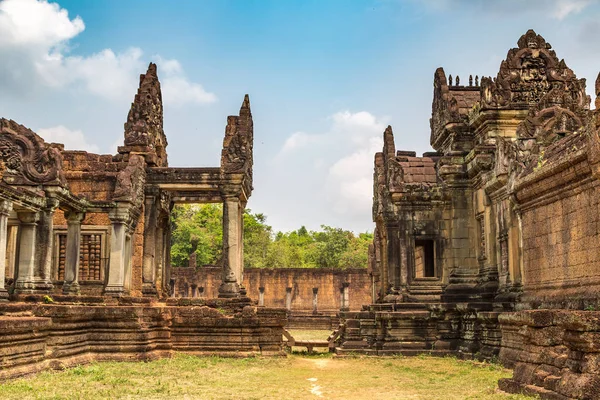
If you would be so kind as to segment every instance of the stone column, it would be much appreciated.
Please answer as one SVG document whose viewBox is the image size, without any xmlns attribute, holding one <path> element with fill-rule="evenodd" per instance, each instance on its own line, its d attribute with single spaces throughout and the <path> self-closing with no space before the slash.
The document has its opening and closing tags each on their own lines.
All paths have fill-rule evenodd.
<svg viewBox="0 0 600 400">
<path fill-rule="evenodd" d="M 318 288 L 314 288 L 312 289 L 313 293 L 313 314 L 317 314 L 318 304 Z"/>
<path fill-rule="evenodd" d="M 0 301 L 4 301 L 8 299 L 8 293 L 5 287 L 6 255 L 7 246 L 8 228 L 8 220 L 9 214 L 12 209 L 12 203 L 3 199 L 0 203 Z"/>
<path fill-rule="evenodd" d="M 287 288 L 286 289 L 286 310 L 291 311 L 292 297 L 292 289 L 293 288 L 289 287 Z"/>
<path fill-rule="evenodd" d="M 18 238 L 18 225 L 8 225 L 8 235 L 7 239 L 8 243 L 6 251 L 7 251 L 7 260 L 8 264 L 7 266 L 5 279 L 10 278 L 15 279 L 16 275 L 15 271 L 17 259 L 16 257 L 18 248 L 17 246 Z"/>
<path fill-rule="evenodd" d="M 143 257 L 142 280 L 142 294 L 145 296 L 156 296 L 157 292 L 156 287 L 156 266 L 157 224 L 157 207 L 156 196 L 146 195 L 145 199 L 144 216 L 144 234 Z"/>
<path fill-rule="evenodd" d="M 125 236 L 124 259 L 124 273 L 123 286 L 126 294 L 130 294 L 132 275 L 132 264 L 133 242 L 133 232 L 127 232 Z"/>
<path fill-rule="evenodd" d="M 389 283 L 392 285 L 393 291 L 397 293 L 401 290 L 401 248 L 399 227 L 396 224 L 391 226 L 387 226 L 387 248 L 388 274 Z"/>
<path fill-rule="evenodd" d="M 124 286 L 125 276 L 125 248 L 127 224 L 129 217 L 128 210 L 119 208 L 113 210 L 108 214 L 111 221 L 110 252 L 108 277 L 108 281 L 105 290 L 105 295 L 119 296 L 123 294 L 125 290 Z"/>
<path fill-rule="evenodd" d="M 264 287 L 259 287 L 259 296 L 258 305 L 260 306 L 264 306 Z"/>
<path fill-rule="evenodd" d="M 244 275 L 244 243 L 243 239 L 244 235 L 244 217 L 245 203 L 239 203 L 237 213 L 238 211 L 238 221 L 239 225 L 238 234 L 238 256 L 239 260 L 238 271 L 237 278 L 238 276 L 238 282 L 240 286 L 240 293 L 245 296 L 246 294 L 246 289 L 243 283 Z"/>
<path fill-rule="evenodd" d="M 238 198 L 234 197 L 226 197 L 223 206 L 223 261 L 222 282 L 219 288 L 219 293 L 218 297 L 227 298 L 238 297 L 240 294 L 239 280 L 241 268 L 240 261 L 241 263 L 239 250 L 240 244 L 239 240 L 241 227 L 240 224 L 239 211 L 240 207 Z"/>
<path fill-rule="evenodd" d="M 75 294 L 79 293 L 79 287 L 78 278 L 80 261 L 81 231 L 81 223 L 85 217 L 85 213 L 70 211 L 72 212 L 65 212 L 65 217 L 67 220 L 67 236 L 65 260 L 65 277 L 63 287 L 63 293 L 68 294 Z"/>
<path fill-rule="evenodd" d="M 161 298 L 164 294 L 168 294 L 167 285 L 168 281 L 165 281 L 164 270 L 165 259 L 164 252 L 164 237 L 163 220 L 158 222 L 155 237 L 155 251 L 154 286 L 157 293 Z"/>
<path fill-rule="evenodd" d="M 48 292 L 53 288 L 52 279 L 52 265 L 53 243 L 53 225 L 54 213 L 59 204 L 58 200 L 51 198 L 47 198 L 46 203 L 46 208 L 39 213 L 39 219 L 36 231 L 36 266 L 34 270 L 34 290 L 37 292 Z"/>
<path fill-rule="evenodd" d="M 30 211 L 17 212 L 20 223 L 18 267 L 18 277 L 15 283 L 15 289 L 16 293 L 31 293 L 35 290 L 34 276 L 35 278 L 36 252 L 36 230 L 39 219 L 39 213 Z"/>
</svg>

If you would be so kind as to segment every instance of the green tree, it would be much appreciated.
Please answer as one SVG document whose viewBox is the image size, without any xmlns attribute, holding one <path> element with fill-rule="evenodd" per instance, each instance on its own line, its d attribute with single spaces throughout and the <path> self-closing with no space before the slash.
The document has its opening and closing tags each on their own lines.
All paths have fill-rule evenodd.
<svg viewBox="0 0 600 400">
<path fill-rule="evenodd" d="M 189 255 L 192 251 L 192 239 L 197 240 L 196 258 L 197 265 L 214 264 L 219 260 L 222 252 L 222 207 L 220 204 L 186 205 L 176 205 L 173 209 L 171 217 L 172 228 L 171 249 L 171 259 L 173 265 L 182 266 L 187 266 L 189 262 Z"/>
</svg>

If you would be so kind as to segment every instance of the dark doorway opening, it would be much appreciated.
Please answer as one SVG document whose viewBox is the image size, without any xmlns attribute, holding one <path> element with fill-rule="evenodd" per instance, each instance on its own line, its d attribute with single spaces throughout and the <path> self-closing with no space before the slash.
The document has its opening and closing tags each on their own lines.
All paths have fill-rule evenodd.
<svg viewBox="0 0 600 400">
<path fill-rule="evenodd" d="M 415 278 L 420 278 L 435 277 L 434 250 L 434 244 L 433 240 L 415 240 Z"/>
</svg>

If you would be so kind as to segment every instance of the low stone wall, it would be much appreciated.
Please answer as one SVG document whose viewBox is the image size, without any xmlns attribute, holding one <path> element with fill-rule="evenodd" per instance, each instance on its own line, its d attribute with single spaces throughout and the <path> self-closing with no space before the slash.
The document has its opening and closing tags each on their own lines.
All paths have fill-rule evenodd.
<svg viewBox="0 0 600 400">
<path fill-rule="evenodd" d="M 0 306 L 0 379 L 11 378 L 48 369 L 57 369 L 98 360 L 107 361 L 147 360 L 171 356 L 175 351 L 193 354 L 246 355 L 251 354 L 282 355 L 282 334 L 286 319 L 285 310 L 250 306 L 248 302 L 215 300 L 178 301 L 174 299 L 164 304 L 135 304 L 125 305 L 127 298 L 119 304 L 109 305 L 97 302 L 86 304 L 51 304 L 9 303 Z"/>
<path fill-rule="evenodd" d="M 360 310 L 363 304 L 369 304 L 373 302 L 372 295 L 372 281 L 367 269 L 350 269 L 342 270 L 291 268 L 272 269 L 244 268 L 244 283 L 249 297 L 256 300 L 260 299 L 261 287 L 263 291 L 264 305 L 268 307 L 286 307 L 286 300 L 289 292 L 291 310 L 313 310 L 313 289 L 317 289 L 317 309 L 321 311 L 339 311 L 342 307 L 342 299 L 343 287 L 346 286 L 348 303 L 344 308 L 352 310 Z M 217 267 L 204 266 L 199 268 L 179 267 L 172 267 L 171 272 L 171 279 L 175 280 L 175 297 L 188 297 L 194 294 L 199 297 L 217 297 L 221 278 L 221 269 Z"/>
<path fill-rule="evenodd" d="M 600 312 L 564 310 L 533 310 L 502 314 L 499 318 L 502 334 L 502 347 L 500 353 L 500 359 L 503 364 L 514 369 L 513 378 L 499 380 L 499 387 L 503 390 L 514 393 L 521 392 L 539 396 L 543 399 L 600 399 Z"/>
<path fill-rule="evenodd" d="M 361 312 L 350 312 L 340 314 L 346 327 L 341 337 L 339 346 L 336 350 L 337 354 L 358 353 L 376 355 L 388 355 L 395 354 L 412 355 L 423 353 L 442 355 L 451 354 L 465 358 L 492 359 L 497 356 L 500 349 L 501 336 L 497 320 L 499 313 L 486 310 L 476 304 L 461 307 L 451 304 L 400 303 L 371 305 Z"/>
</svg>

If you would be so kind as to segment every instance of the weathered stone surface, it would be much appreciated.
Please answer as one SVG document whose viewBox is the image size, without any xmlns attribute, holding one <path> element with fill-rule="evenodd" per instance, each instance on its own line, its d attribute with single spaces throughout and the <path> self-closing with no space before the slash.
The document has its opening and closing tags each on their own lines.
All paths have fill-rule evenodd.
<svg viewBox="0 0 600 400">
<path fill-rule="evenodd" d="M 458 75 L 454 81 L 439 67 L 434 74 L 430 142 L 437 153 L 417 157 L 412 151 L 396 150 L 391 126 L 383 133 L 383 149 L 374 156 L 373 217 L 376 227 L 368 261 L 378 290 L 377 303 L 365 308 L 370 315 L 344 314 L 345 328 L 339 346 L 342 352 L 351 348 L 370 354 L 392 351 L 403 353 L 434 348 L 460 354 L 490 357 L 499 354 L 504 364 L 515 368 L 514 378 L 502 381 L 500 387 L 508 391 L 523 391 L 547 398 L 600 398 L 597 390 L 600 331 L 596 313 L 585 313 L 583 309 L 597 309 L 600 302 L 599 240 L 600 110 L 591 111 L 584 78 L 580 80 L 540 35 L 529 29 L 517 42 L 517 47 L 510 49 L 495 79 L 483 77 L 480 85 L 461 86 Z M 600 99 L 600 75 L 594 90 Z"/>
<path fill-rule="evenodd" d="M 0 379 L 5 379 L 49 369 L 57 369 L 98 360 L 148 360 L 170 356 L 175 352 L 195 354 L 247 355 L 251 354 L 282 355 L 282 334 L 286 319 L 285 310 L 242 306 L 236 302 L 221 301 L 218 308 L 206 306 L 179 306 L 157 305 L 107 306 L 101 304 L 53 305 L 6 303 L 0 307 L 0 328 L 3 333 L 0 337 Z"/>
</svg>

